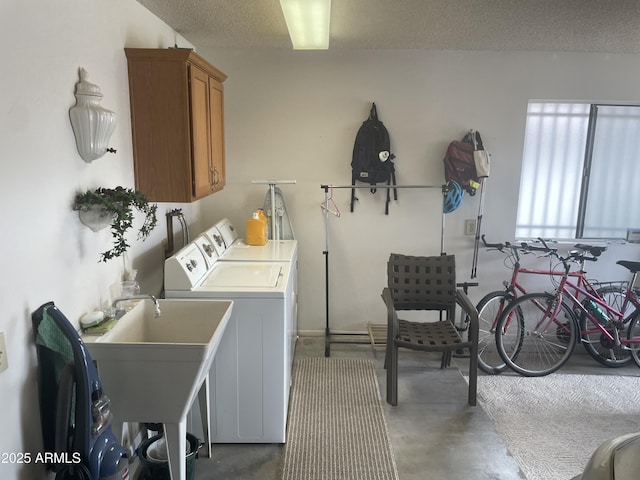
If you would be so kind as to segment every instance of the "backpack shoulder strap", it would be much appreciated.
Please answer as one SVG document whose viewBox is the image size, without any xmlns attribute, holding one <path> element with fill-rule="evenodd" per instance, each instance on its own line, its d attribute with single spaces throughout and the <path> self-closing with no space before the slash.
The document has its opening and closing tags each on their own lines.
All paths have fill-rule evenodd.
<svg viewBox="0 0 640 480">
<path fill-rule="evenodd" d="M 394 199 L 396 201 L 398 200 L 396 184 L 395 169 L 394 163 L 392 161 L 395 155 L 391 154 L 388 161 L 389 162 L 390 176 L 388 183 L 389 186 L 393 185 Z M 385 209 L 385 214 L 388 215 L 389 211 L 390 198 L 390 194 L 391 188 L 387 188 L 387 193 Z"/>
<path fill-rule="evenodd" d="M 354 212 L 354 208 L 355 202 L 358 199 L 355 194 L 355 188 L 352 188 L 351 191 L 350 212 Z M 352 187 L 355 187 L 356 183 L 355 172 L 352 172 Z"/>
</svg>

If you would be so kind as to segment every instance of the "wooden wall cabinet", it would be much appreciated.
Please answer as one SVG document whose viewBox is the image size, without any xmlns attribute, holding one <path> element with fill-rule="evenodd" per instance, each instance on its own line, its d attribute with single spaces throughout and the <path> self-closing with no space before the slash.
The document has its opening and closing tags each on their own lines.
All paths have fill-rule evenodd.
<svg viewBox="0 0 640 480">
<path fill-rule="evenodd" d="M 153 202 L 191 202 L 223 189 L 225 182 L 224 118 L 223 83 L 228 77 L 190 49 L 126 49 L 128 67 L 134 162 L 136 188 L 143 192 Z"/>
</svg>

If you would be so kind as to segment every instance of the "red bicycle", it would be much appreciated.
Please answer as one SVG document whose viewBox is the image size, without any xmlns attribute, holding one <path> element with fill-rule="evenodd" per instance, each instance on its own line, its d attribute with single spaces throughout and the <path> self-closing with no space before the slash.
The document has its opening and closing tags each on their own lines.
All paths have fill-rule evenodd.
<svg viewBox="0 0 640 480">
<path fill-rule="evenodd" d="M 640 335 L 636 335 L 636 328 L 640 332 L 638 321 L 640 302 L 632 290 L 608 286 L 613 300 L 628 298 L 628 303 L 622 305 L 622 311 L 607 303 L 598 290 L 584 275 L 584 261 L 595 261 L 605 248 L 582 245 L 587 252 L 574 250 L 563 256 L 552 253 L 563 265 L 563 272 L 554 293 L 529 293 L 518 298 L 505 307 L 495 327 L 495 340 L 498 353 L 508 367 L 524 376 L 541 376 L 554 372 L 569 359 L 579 339 L 590 354 L 601 363 L 608 366 L 622 366 L 637 356 L 640 345 Z M 578 272 L 570 272 L 570 263 L 577 263 L 582 266 Z M 629 325 L 626 337 L 620 335 Z"/>
<path fill-rule="evenodd" d="M 610 305 L 624 312 L 629 306 L 624 304 L 625 289 L 621 282 L 596 283 L 587 279 L 583 263 L 588 260 L 594 260 L 605 251 L 606 247 L 577 244 L 575 253 L 580 265 L 579 270 L 566 272 L 562 269 L 542 269 L 521 267 L 520 255 L 538 252 L 540 256 L 556 257 L 558 251 L 543 242 L 538 245 L 523 243 L 517 245 L 509 243 L 487 243 L 483 234 L 482 239 L 485 247 L 497 250 L 506 254 L 505 263 L 513 271 L 510 280 L 504 282 L 505 289 L 488 293 L 477 303 L 480 323 L 479 348 L 479 368 L 487 374 L 499 374 L 508 367 L 500 355 L 496 346 L 495 335 L 498 321 L 507 305 L 528 292 L 519 280 L 520 273 L 542 275 L 559 278 L 565 275 L 574 279 L 577 285 L 584 288 Z M 632 360 L 629 352 L 611 344 L 608 338 L 586 318 L 581 314 L 576 306 L 575 311 L 580 324 L 580 339 L 586 351 L 598 362 L 609 367 L 619 367 L 627 364 Z M 525 322 L 521 311 L 515 310 L 511 332 L 515 339 L 525 336 Z M 524 340 L 522 337 L 520 342 L 514 342 L 512 355 L 516 355 Z"/>
</svg>

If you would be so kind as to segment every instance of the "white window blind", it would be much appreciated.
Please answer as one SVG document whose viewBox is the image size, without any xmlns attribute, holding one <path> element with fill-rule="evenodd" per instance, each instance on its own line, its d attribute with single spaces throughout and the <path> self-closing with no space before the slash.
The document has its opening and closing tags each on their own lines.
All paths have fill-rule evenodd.
<svg viewBox="0 0 640 480">
<path fill-rule="evenodd" d="M 632 207 L 640 200 L 640 128 L 640 108 L 636 106 L 606 105 L 580 103 L 530 102 L 528 107 L 516 231 L 516 238 L 551 238 L 564 239 L 587 238 L 625 238 L 627 229 L 640 227 L 640 209 Z"/>
</svg>

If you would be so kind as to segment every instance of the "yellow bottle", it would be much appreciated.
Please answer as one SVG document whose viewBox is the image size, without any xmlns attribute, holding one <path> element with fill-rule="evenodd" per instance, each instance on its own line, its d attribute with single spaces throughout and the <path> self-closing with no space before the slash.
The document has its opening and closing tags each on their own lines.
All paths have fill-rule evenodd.
<svg viewBox="0 0 640 480">
<path fill-rule="evenodd" d="M 249 219 L 246 224 L 246 244 L 248 245 L 261 246 L 267 244 L 267 238 L 265 224 L 260 218 L 259 214 L 256 212 L 252 214 L 252 218 Z"/>
<path fill-rule="evenodd" d="M 264 225 L 265 237 L 268 238 L 268 218 L 265 214 L 263 209 L 259 209 L 255 212 L 259 215 L 260 220 L 263 221 Z"/>
</svg>

